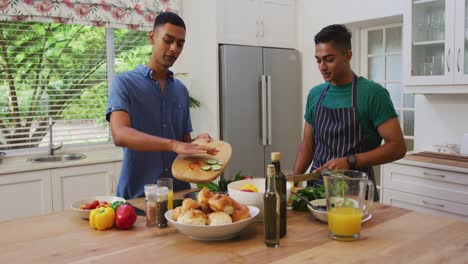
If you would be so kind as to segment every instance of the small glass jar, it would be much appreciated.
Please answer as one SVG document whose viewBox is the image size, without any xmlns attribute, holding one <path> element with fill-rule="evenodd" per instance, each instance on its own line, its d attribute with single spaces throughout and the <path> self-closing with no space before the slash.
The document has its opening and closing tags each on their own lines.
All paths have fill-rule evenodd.
<svg viewBox="0 0 468 264">
<path fill-rule="evenodd" d="M 148 227 L 152 227 L 156 226 L 156 216 L 157 196 L 157 188 L 158 188 L 156 184 L 146 184 L 144 187 L 145 196 L 146 204 L 146 226 Z"/>
<path fill-rule="evenodd" d="M 168 187 L 158 187 L 156 190 L 156 207 L 155 214 L 156 226 L 160 228 L 164 228 L 168 226 L 167 220 L 164 215 L 167 212 L 168 208 L 168 195 L 169 191 Z"/>
</svg>

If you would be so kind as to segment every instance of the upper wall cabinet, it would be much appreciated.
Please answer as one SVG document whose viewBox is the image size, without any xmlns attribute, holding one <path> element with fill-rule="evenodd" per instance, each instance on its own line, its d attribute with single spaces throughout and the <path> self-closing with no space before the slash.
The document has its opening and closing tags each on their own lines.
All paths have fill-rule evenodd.
<svg viewBox="0 0 468 264">
<path fill-rule="evenodd" d="M 221 0 L 217 1 L 218 39 L 219 43 L 270 47 L 291 48 L 295 48 L 296 44 L 296 6 L 294 0 Z"/>
<path fill-rule="evenodd" d="M 408 4 L 405 15 L 404 28 L 404 81 L 406 92 L 431 93 L 468 93 L 468 20 L 466 16 L 468 8 L 468 0 L 410 0 Z"/>
</svg>

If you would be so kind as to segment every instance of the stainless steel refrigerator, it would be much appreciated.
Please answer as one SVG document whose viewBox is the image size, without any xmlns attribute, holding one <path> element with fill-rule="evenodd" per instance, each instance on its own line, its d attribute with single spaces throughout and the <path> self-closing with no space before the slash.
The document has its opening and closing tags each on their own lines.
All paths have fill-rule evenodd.
<svg viewBox="0 0 468 264">
<path fill-rule="evenodd" d="M 300 57 L 297 50 L 227 45 L 220 45 L 220 104 L 221 114 L 221 138 L 231 144 L 233 151 L 231 161 L 224 173 L 225 179 L 233 179 L 237 171 L 242 170 L 242 174 L 257 177 L 265 176 L 266 165 L 270 163 L 270 153 L 274 151 L 281 151 L 281 165 L 283 171 L 292 170 L 295 158 L 302 137 L 302 110 Z"/>
</svg>

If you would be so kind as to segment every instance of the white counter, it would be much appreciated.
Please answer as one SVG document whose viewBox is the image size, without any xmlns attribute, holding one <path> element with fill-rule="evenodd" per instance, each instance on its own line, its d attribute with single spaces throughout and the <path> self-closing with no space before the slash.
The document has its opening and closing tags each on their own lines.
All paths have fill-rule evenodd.
<svg viewBox="0 0 468 264">
<path fill-rule="evenodd" d="M 29 161 L 30 158 L 42 155 L 46 155 L 46 153 L 37 153 L 32 155 L 16 156 L 11 157 L 7 156 L 0 160 L 0 174 L 15 173 L 19 172 L 40 170 L 58 168 L 71 167 L 76 166 L 111 162 L 122 161 L 123 157 L 123 152 L 122 148 L 114 147 L 114 146 L 107 147 L 90 150 L 90 149 L 85 150 L 81 149 L 67 150 L 61 150 L 56 152 L 57 154 L 64 153 L 76 153 L 85 154 L 86 158 L 79 160 L 55 162 L 35 162 Z"/>
<path fill-rule="evenodd" d="M 444 165 L 428 162 L 423 162 L 411 160 L 403 159 L 396 161 L 393 162 L 395 163 L 407 165 L 417 166 L 419 167 L 437 169 L 449 171 L 464 173 L 468 174 L 468 168 L 454 166 L 450 166 Z"/>
</svg>

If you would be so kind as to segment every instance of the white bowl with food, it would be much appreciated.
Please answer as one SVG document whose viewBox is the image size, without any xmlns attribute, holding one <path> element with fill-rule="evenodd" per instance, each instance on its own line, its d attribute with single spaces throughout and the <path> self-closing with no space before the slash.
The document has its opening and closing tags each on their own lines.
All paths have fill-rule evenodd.
<svg viewBox="0 0 468 264">
<path fill-rule="evenodd" d="M 327 211 L 326 203 L 326 199 L 316 199 L 316 200 L 309 201 L 314 207 L 308 204 L 307 206 L 316 219 L 326 223 L 328 222 Z M 366 222 L 372 218 L 372 214 L 367 214 L 363 216 L 362 222 Z M 357 203 L 356 201 L 353 202 Z"/>
<path fill-rule="evenodd" d="M 229 196 L 240 203 L 246 205 L 254 206 L 260 209 L 260 211 L 255 221 L 263 221 L 263 210 L 264 206 L 263 202 L 263 198 L 265 191 L 265 178 L 255 178 L 253 179 L 247 179 L 239 181 L 231 182 L 227 187 Z M 289 199 L 291 187 L 291 183 L 287 181 L 287 199 Z M 255 187 L 257 192 L 251 190 L 251 185 Z M 245 187 L 248 191 L 242 191 Z"/>
<path fill-rule="evenodd" d="M 107 202 L 110 206 L 113 202 L 120 201 L 124 203 L 127 201 L 123 198 L 115 196 L 95 196 L 87 198 L 83 199 L 73 202 L 70 207 L 80 218 L 87 219 L 89 218 L 89 212 L 91 211 L 98 206 L 103 202 Z M 95 207 L 91 206 L 91 208 L 87 209 L 86 205 L 91 205 L 94 201 L 98 201 L 100 203 Z"/>
<path fill-rule="evenodd" d="M 225 218 L 224 214 L 213 215 L 213 217 L 208 216 L 208 217 L 212 223 L 217 222 L 215 225 L 207 225 L 200 222 L 207 220 L 208 219 L 200 219 L 206 216 L 198 216 L 196 212 L 190 215 L 184 214 L 179 217 L 185 217 L 184 221 L 175 221 L 173 215 L 175 210 L 170 210 L 165 213 L 165 217 L 172 226 L 182 233 L 196 240 L 223 240 L 231 238 L 237 235 L 252 222 L 252 220 L 259 214 L 259 208 L 252 206 L 248 206 L 250 215 L 248 218 L 236 222 L 223 224 Z"/>
</svg>

